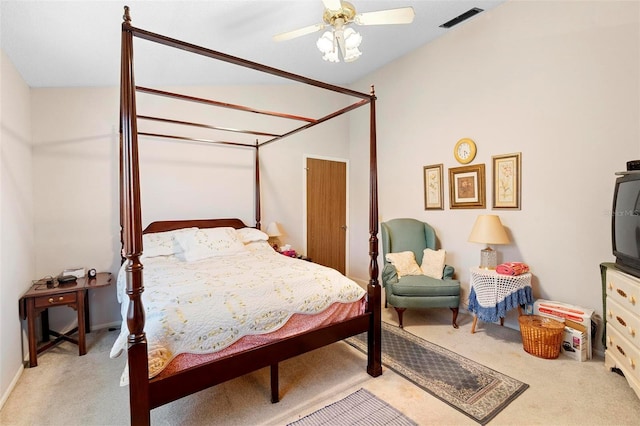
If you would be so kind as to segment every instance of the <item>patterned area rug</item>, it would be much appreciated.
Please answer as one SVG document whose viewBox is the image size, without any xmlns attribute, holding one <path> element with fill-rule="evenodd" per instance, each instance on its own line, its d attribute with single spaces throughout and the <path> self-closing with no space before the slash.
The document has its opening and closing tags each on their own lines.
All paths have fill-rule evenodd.
<svg viewBox="0 0 640 426">
<path fill-rule="evenodd" d="M 413 426 L 417 424 L 394 408 L 363 388 L 345 398 L 327 406 L 296 421 L 289 424 L 288 426 L 344 426 L 367 425 Z"/>
<path fill-rule="evenodd" d="M 429 393 L 483 425 L 488 422 L 530 386 L 420 338 L 393 325 L 382 322 L 382 360 L 384 365 L 417 385 Z M 366 341 L 367 337 L 365 333 L 344 340 L 349 344 L 366 353 L 367 347 Z"/>
</svg>

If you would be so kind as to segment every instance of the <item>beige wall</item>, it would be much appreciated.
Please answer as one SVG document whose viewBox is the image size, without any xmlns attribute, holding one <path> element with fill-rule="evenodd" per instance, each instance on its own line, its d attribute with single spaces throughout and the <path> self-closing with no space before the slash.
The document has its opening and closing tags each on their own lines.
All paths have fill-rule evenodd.
<svg viewBox="0 0 640 426">
<path fill-rule="evenodd" d="M 34 160 L 36 261 L 36 276 L 56 275 L 68 267 L 94 267 L 99 270 L 117 273 L 120 263 L 118 164 L 118 88 L 63 88 L 59 89 L 32 89 Z M 143 227 L 152 221 L 191 218 L 238 217 L 251 226 L 255 225 L 253 188 L 254 184 L 254 150 L 140 137 L 142 211 Z M 300 250 L 303 242 L 303 159 L 305 155 L 319 155 L 343 158 L 348 156 L 348 121 L 341 118 L 261 149 L 262 224 L 265 228 L 271 220 L 279 222 L 286 234 L 282 239 Z M 171 88 L 181 93 L 269 110 L 318 117 L 338 108 L 341 101 L 335 96 L 296 86 L 258 86 L 246 87 Z M 240 120 L 236 112 L 142 95 L 138 99 L 138 113 L 241 129 L 267 130 L 263 118 L 254 114 L 244 114 Z M 96 327 L 115 325 L 120 321 L 114 286 L 90 292 L 92 324 Z M 192 130 L 187 127 L 170 129 L 140 121 L 140 131 L 187 135 L 194 137 L 229 140 L 229 135 L 211 136 L 209 131 Z M 73 311 L 51 313 L 53 326 L 65 326 L 74 320 Z M 291 128 L 291 122 L 277 125 L 279 132 Z M 295 126 L 305 125 L 296 121 Z"/>
<path fill-rule="evenodd" d="M 29 88 L 22 79 L 6 55 L 0 51 L 0 231 L 0 408 L 8 396 L 8 393 L 22 370 L 23 352 L 22 348 L 26 346 L 26 340 L 21 333 L 21 324 L 18 313 L 18 299 L 29 287 L 34 275 L 33 199 L 32 188 L 32 163 Z"/>
<path fill-rule="evenodd" d="M 531 266 L 534 277 L 534 293 L 537 298 L 548 298 L 602 310 L 599 262 L 611 261 L 610 216 L 615 171 L 624 170 L 627 160 L 640 158 L 640 2 L 531 2 L 513 1 L 478 16 L 444 36 L 363 79 L 356 88 L 364 89 L 375 82 L 378 99 L 378 129 L 381 221 L 397 217 L 413 217 L 432 223 L 447 254 L 447 262 L 453 265 L 467 292 L 470 267 L 479 265 L 480 244 L 466 242 L 477 214 L 499 214 L 514 243 L 497 247 L 502 261 L 524 261 Z M 473 164 L 485 164 L 487 172 L 487 208 L 479 210 L 449 210 L 448 168 L 460 166 L 453 157 L 454 143 L 465 136 L 474 139 L 479 149 Z M 518 211 L 491 210 L 492 155 L 522 152 L 522 209 Z M 422 166 L 443 163 L 445 172 L 445 210 L 424 211 Z M 352 275 L 367 277 L 366 223 L 352 228 Z M 366 164 L 354 161 L 365 146 L 361 113 L 352 121 L 352 183 L 361 184 L 366 178 Z M 366 217 L 364 195 L 352 189 L 352 219 Z"/>
</svg>

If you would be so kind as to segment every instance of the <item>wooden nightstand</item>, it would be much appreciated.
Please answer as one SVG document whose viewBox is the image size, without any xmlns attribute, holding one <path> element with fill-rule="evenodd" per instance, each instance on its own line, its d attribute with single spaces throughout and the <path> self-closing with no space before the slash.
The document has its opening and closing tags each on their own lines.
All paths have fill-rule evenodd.
<svg viewBox="0 0 640 426">
<path fill-rule="evenodd" d="M 35 284 L 20 298 L 20 314 L 22 318 L 27 320 L 28 326 L 29 356 L 29 367 L 37 367 L 37 354 L 49 349 L 64 340 L 78 345 L 80 357 L 86 353 L 86 345 L 85 334 L 89 328 L 88 321 L 89 308 L 87 295 L 88 289 L 110 285 L 111 279 L 111 273 L 100 273 L 95 279 L 81 278 L 74 282 L 66 285 L 59 285 L 49 289 L 46 284 Z M 49 329 L 48 309 L 57 306 L 67 306 L 77 311 L 78 321 L 78 326 L 65 334 Z M 40 315 L 42 328 L 42 340 L 45 344 L 38 347 L 35 322 L 38 315 Z M 69 337 L 76 332 L 79 334 L 77 340 Z M 50 335 L 56 336 L 54 340 L 50 342 Z"/>
</svg>

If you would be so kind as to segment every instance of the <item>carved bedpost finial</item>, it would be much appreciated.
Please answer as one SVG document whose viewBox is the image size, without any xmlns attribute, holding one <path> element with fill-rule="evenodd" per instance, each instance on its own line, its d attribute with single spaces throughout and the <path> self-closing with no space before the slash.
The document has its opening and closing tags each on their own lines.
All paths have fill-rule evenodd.
<svg viewBox="0 0 640 426">
<path fill-rule="evenodd" d="M 375 96 L 375 89 L 374 85 L 371 85 L 371 90 L 370 92 L 371 96 Z"/>
<path fill-rule="evenodd" d="M 129 11 L 129 6 L 124 6 L 124 12 L 123 19 L 126 24 L 130 24 L 131 23 L 131 19 Z"/>
</svg>

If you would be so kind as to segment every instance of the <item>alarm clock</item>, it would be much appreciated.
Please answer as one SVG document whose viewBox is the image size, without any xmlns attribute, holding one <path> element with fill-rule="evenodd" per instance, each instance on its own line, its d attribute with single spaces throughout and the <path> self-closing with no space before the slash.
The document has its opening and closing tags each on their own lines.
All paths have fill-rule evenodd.
<svg viewBox="0 0 640 426">
<path fill-rule="evenodd" d="M 93 269 L 89 269 L 87 274 L 89 279 L 95 279 L 97 275 L 96 269 L 92 268 Z"/>
</svg>

